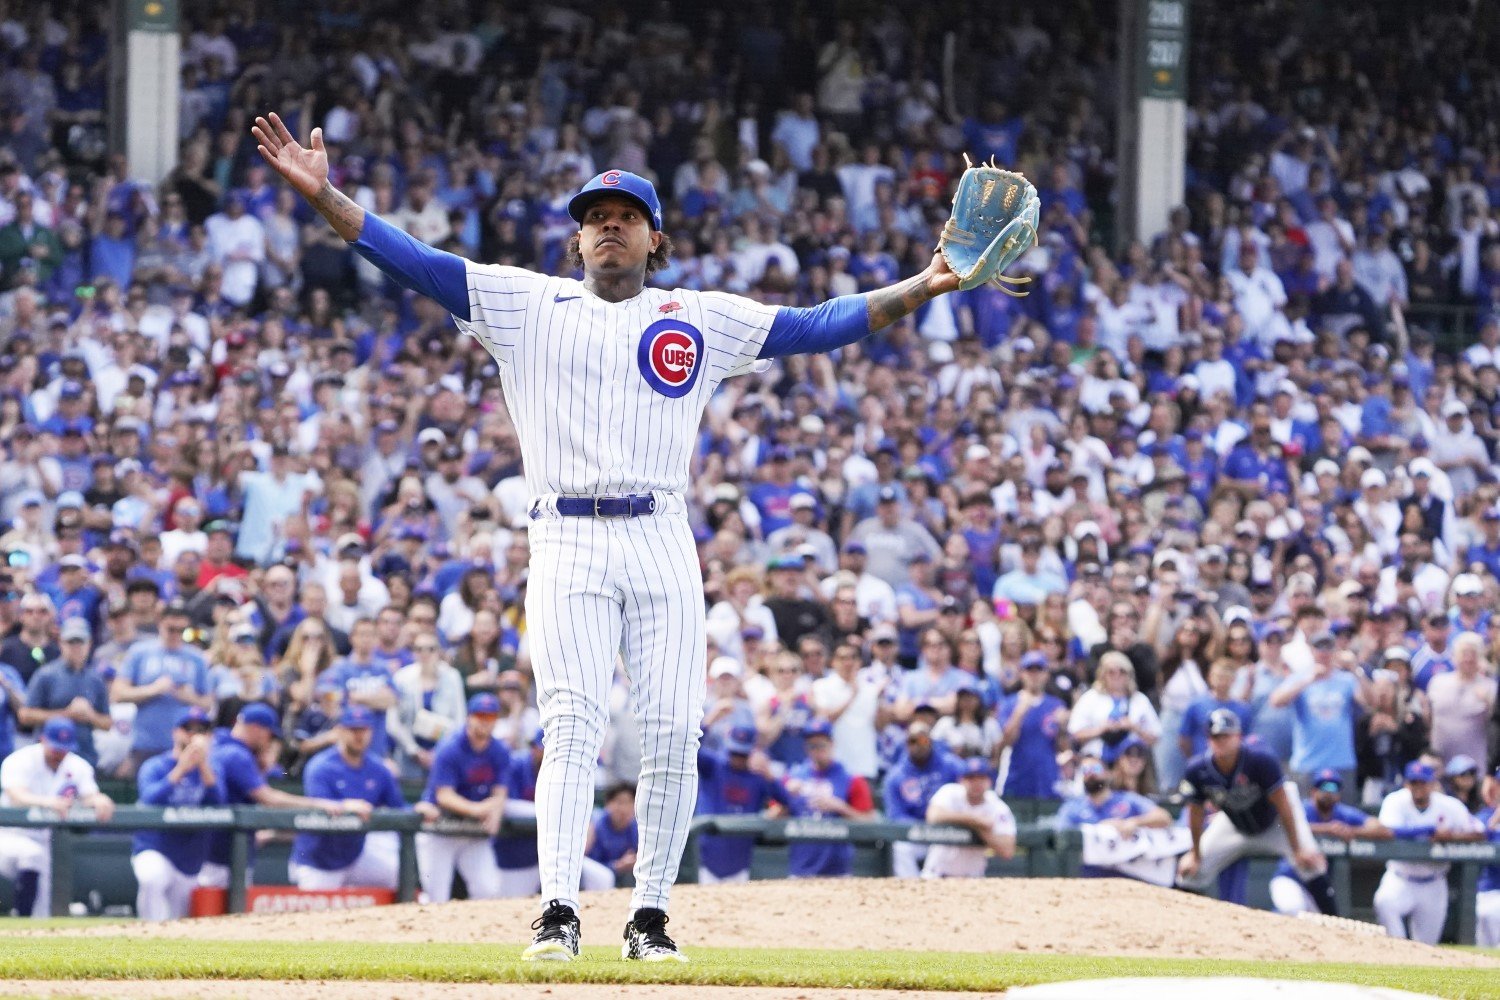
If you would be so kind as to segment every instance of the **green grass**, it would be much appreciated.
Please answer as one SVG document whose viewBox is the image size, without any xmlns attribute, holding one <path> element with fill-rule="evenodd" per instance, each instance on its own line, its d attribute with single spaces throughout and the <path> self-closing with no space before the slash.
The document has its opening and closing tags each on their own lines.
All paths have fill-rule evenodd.
<svg viewBox="0 0 1500 1000">
<path fill-rule="evenodd" d="M 1500 971 L 1343 964 L 1281 964 L 1269 969 L 1264 963 L 1126 958 L 1085 958 L 1047 955 L 745 949 L 691 949 L 692 963 L 668 966 L 621 962 L 615 948 L 587 948 L 581 961 L 565 965 L 520 963 L 517 945 L 434 944 L 393 946 L 385 943 L 244 942 L 16 936 L 0 938 L 0 979 L 328 979 L 399 981 L 657 983 L 987 991 L 1056 980 L 1117 976 L 1271 976 L 1288 979 L 1335 981 L 1401 988 L 1459 1000 L 1500 997 Z"/>
</svg>

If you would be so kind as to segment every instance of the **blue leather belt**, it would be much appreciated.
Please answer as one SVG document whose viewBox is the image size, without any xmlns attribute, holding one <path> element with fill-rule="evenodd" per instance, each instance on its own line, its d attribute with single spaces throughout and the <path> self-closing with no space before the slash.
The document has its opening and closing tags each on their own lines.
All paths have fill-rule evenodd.
<svg viewBox="0 0 1500 1000">
<path fill-rule="evenodd" d="M 629 518 L 652 515 L 657 509 L 656 497 L 650 494 L 633 494 L 592 497 L 559 497 L 556 501 L 556 508 L 559 515 L 574 517 Z"/>
</svg>

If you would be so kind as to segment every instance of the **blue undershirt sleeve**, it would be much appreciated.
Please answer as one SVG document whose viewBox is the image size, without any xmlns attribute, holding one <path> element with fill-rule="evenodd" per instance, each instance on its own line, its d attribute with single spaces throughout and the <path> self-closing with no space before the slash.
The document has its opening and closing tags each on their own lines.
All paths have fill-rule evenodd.
<svg viewBox="0 0 1500 1000">
<path fill-rule="evenodd" d="M 401 285 L 435 300 L 457 318 L 468 321 L 470 313 L 465 260 L 455 255 L 426 245 L 374 214 L 367 211 L 359 238 L 349 245 L 359 254 Z"/>
<path fill-rule="evenodd" d="M 865 295 L 838 296 L 812 308 L 784 307 L 779 309 L 758 355 L 762 359 L 798 354 L 827 352 L 856 342 L 871 334 Z"/>
</svg>

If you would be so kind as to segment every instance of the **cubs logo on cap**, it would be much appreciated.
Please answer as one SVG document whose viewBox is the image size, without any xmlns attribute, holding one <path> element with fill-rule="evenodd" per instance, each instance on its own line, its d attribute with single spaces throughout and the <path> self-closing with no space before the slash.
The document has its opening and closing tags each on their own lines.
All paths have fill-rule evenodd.
<svg viewBox="0 0 1500 1000">
<path fill-rule="evenodd" d="M 653 184 L 645 178 L 631 172 L 611 169 L 596 176 L 584 185 L 570 201 L 568 207 L 569 215 L 581 225 L 585 211 L 594 200 L 605 195 L 620 195 L 632 199 L 644 209 L 653 228 L 659 231 L 662 227 L 661 203 Z"/>
<path fill-rule="evenodd" d="M 700 331 L 690 324 L 673 319 L 654 322 L 642 334 L 638 352 L 638 362 L 642 375 L 650 386 L 658 392 L 670 398 L 680 398 L 691 392 L 696 383 L 704 351 L 704 338 Z"/>
</svg>

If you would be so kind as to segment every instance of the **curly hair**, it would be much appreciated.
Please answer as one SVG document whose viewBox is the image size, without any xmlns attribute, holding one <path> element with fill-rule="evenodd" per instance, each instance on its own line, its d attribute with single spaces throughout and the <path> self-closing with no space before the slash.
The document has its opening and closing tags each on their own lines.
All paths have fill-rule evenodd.
<svg viewBox="0 0 1500 1000">
<path fill-rule="evenodd" d="M 673 250 L 672 239 L 663 231 L 657 248 L 647 257 L 645 273 L 648 277 L 665 268 L 669 263 Z M 580 247 L 580 234 L 576 233 L 569 239 L 562 259 L 570 269 L 582 269 L 584 265 Z"/>
</svg>

